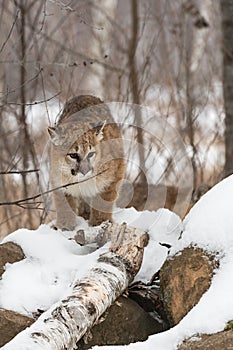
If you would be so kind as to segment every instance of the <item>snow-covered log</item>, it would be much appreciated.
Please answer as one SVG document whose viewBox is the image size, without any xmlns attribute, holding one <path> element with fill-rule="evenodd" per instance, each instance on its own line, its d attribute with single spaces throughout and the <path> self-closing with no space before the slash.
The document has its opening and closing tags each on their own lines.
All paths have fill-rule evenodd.
<svg viewBox="0 0 233 350">
<path fill-rule="evenodd" d="M 147 243 L 148 239 L 148 235 L 144 232 L 138 229 L 130 227 L 125 224 L 119 225 L 110 223 L 104 226 L 105 235 L 111 237 L 112 243 L 110 251 L 100 256 L 96 264 L 90 271 L 88 275 L 80 280 L 76 281 L 72 287 L 69 296 L 49 309 L 49 310 L 42 314 L 34 324 L 19 334 L 1 349 L 8 350 L 60 350 L 65 349 L 69 350 L 76 349 L 76 343 L 85 333 L 89 329 L 93 326 L 101 315 L 126 288 L 139 270 L 142 260 L 144 247 Z"/>
</svg>

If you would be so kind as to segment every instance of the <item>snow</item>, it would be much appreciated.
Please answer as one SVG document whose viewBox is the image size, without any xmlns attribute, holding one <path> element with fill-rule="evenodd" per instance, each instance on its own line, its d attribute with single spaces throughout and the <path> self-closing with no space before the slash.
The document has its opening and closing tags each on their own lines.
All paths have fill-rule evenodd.
<svg viewBox="0 0 233 350">
<path fill-rule="evenodd" d="M 134 209 L 118 209 L 113 216 L 117 223 L 126 222 L 130 225 L 144 229 L 149 233 L 150 241 L 144 252 L 143 264 L 136 278 L 145 282 L 160 268 L 167 256 L 169 250 L 161 244 L 166 243 L 172 246 L 170 253 L 172 255 L 176 254 L 185 247 L 192 245 L 202 248 L 211 253 L 218 254 L 220 264 L 214 275 L 210 288 L 202 297 L 197 305 L 174 327 L 167 331 L 150 336 L 147 341 L 126 346 L 108 346 L 94 347 L 95 350 L 142 350 L 146 349 L 173 350 L 177 349 L 178 344 L 188 337 L 194 337 L 204 333 L 208 334 L 223 330 L 227 322 L 233 319 L 233 217 L 232 213 L 233 203 L 233 176 L 230 176 L 205 194 L 193 208 L 182 223 L 178 216 L 164 208 L 154 212 L 138 212 Z M 72 282 L 86 274 L 89 269 L 94 265 L 99 255 L 108 250 L 108 245 L 96 250 L 94 245 L 81 247 L 73 240 L 74 232 L 63 232 L 52 230 L 49 225 L 41 225 L 36 231 L 21 229 L 6 237 L 4 241 L 12 241 L 18 243 L 24 250 L 26 258 L 19 262 L 7 265 L 0 284 L 0 307 L 11 309 L 29 316 L 38 309 L 46 309 L 68 294 Z M 87 223 L 83 220 L 79 228 L 89 229 Z"/>
<path fill-rule="evenodd" d="M 19 229 L 5 238 L 3 242 L 7 242 L 11 241 L 20 244 L 27 258 L 14 264 L 7 264 L 0 285 L 0 307 L 13 310 L 29 316 L 33 314 L 38 309 L 45 310 L 69 293 L 69 288 L 74 281 L 84 276 L 96 262 L 100 254 L 104 253 L 109 249 L 108 245 L 97 250 L 94 244 L 82 247 L 77 244 L 74 239 L 75 232 L 64 232 L 51 229 L 50 225 L 42 225 L 36 230 Z M 178 216 L 165 209 L 162 209 L 156 212 L 150 212 L 146 211 L 142 213 L 132 209 L 117 209 L 115 215 L 115 221 L 119 223 L 126 222 L 130 225 L 142 228 L 150 234 L 151 239 L 146 249 L 143 263 L 137 278 L 145 282 L 149 281 L 154 273 L 160 268 L 167 256 L 167 249 L 159 244 L 160 241 L 170 243 L 176 240 L 180 233 L 181 229 L 181 222 Z M 83 229 L 90 234 L 92 230 L 84 219 L 80 218 L 81 222 L 77 229 Z"/>
<path fill-rule="evenodd" d="M 190 244 L 195 244 L 211 252 L 219 252 L 225 254 L 230 250 L 231 253 L 233 246 L 233 217 L 232 213 L 233 201 L 233 176 L 230 176 L 215 186 L 202 197 L 191 210 L 185 219 L 184 222 L 185 233 L 183 235 L 182 240 L 179 241 L 175 249 L 179 250 Z"/>
<path fill-rule="evenodd" d="M 61 232 L 53 230 L 48 225 L 41 225 L 37 230 L 33 231 L 22 229 L 18 230 L 6 238 L 3 242 L 12 241 L 20 245 L 23 249 L 27 258 L 17 263 L 6 265 L 6 270 L 2 278 L 0 285 L 0 307 L 14 310 L 26 315 L 30 315 L 38 309 L 45 310 L 66 294 L 66 290 L 75 278 L 79 278 L 83 276 L 97 259 L 99 255 L 104 249 L 91 253 L 91 259 L 89 259 L 87 248 L 85 250 L 77 244 L 74 240 L 70 240 Z"/>
</svg>

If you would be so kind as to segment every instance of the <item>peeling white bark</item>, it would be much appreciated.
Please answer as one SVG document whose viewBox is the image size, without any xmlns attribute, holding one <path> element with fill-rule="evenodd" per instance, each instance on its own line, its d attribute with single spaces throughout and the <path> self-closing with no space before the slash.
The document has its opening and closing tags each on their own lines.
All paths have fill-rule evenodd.
<svg viewBox="0 0 233 350">
<path fill-rule="evenodd" d="M 109 224 L 105 226 L 107 234 L 111 236 L 113 241 L 111 251 L 100 256 L 96 265 L 90 271 L 89 275 L 78 281 L 73 285 L 71 294 L 65 299 L 53 306 L 46 312 L 29 328 L 20 333 L 11 341 L 0 349 L 4 350 L 69 350 L 76 349 L 76 344 L 86 331 L 92 327 L 101 315 L 126 288 L 138 271 L 140 267 L 143 255 L 143 248 L 147 243 L 148 237 L 146 233 L 137 229 L 125 225 Z"/>
</svg>

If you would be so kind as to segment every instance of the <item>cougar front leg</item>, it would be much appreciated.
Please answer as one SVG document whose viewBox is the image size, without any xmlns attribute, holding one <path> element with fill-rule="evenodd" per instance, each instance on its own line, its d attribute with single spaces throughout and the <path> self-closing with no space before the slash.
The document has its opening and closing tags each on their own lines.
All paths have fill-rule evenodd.
<svg viewBox="0 0 233 350">
<path fill-rule="evenodd" d="M 77 216 L 81 216 L 82 217 L 86 220 L 89 218 L 90 214 L 90 207 L 87 201 L 86 201 L 81 197 L 77 198 L 72 196 L 73 195 L 66 195 L 66 198 L 70 206 Z"/>
<path fill-rule="evenodd" d="M 56 210 L 56 216 L 57 216 L 56 220 L 56 224 L 57 228 L 70 231 L 74 230 L 77 224 L 77 219 L 76 215 L 72 210 L 66 199 L 65 195 L 61 190 L 57 190 L 56 192 L 55 190 L 53 194 L 54 198 L 54 202 Z"/>
<path fill-rule="evenodd" d="M 117 197 L 116 188 L 115 190 L 115 185 L 114 185 L 107 187 L 107 190 L 100 195 L 94 198 L 94 199 L 91 204 L 90 213 L 90 217 L 89 224 L 93 226 L 97 226 L 101 224 L 102 222 L 107 221 L 113 221 L 112 216 L 112 212 L 115 201 Z"/>
</svg>

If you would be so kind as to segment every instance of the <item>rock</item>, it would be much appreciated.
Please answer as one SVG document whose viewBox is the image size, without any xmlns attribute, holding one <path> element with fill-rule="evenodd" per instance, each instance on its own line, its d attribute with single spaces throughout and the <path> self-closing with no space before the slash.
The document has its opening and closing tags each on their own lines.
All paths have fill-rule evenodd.
<svg viewBox="0 0 233 350">
<path fill-rule="evenodd" d="M 8 242 L 6 243 L 0 244 L 0 278 L 4 272 L 4 268 L 6 263 L 13 263 L 21 260 L 25 258 L 23 251 L 20 246 L 12 242 Z"/>
<path fill-rule="evenodd" d="M 20 332 L 31 325 L 34 321 L 34 320 L 28 317 L 22 315 L 10 310 L 0 309 L 0 347 L 7 343 Z"/>
<path fill-rule="evenodd" d="M 179 350 L 229 350 L 233 350 L 233 330 L 228 330 L 230 331 L 223 331 L 215 334 L 209 335 L 204 335 L 196 337 L 192 337 L 192 338 L 184 342 L 178 349 Z"/>
<path fill-rule="evenodd" d="M 133 300 L 148 313 L 155 319 L 160 321 L 163 326 L 163 331 L 169 329 L 169 323 L 167 319 L 166 313 L 164 309 L 162 300 L 161 299 L 161 294 L 159 285 L 155 283 L 155 282 L 149 285 L 141 282 L 136 282 L 128 288 L 128 293 L 129 297 Z"/>
<path fill-rule="evenodd" d="M 212 257 L 201 249 L 196 249 L 193 247 L 188 247 L 175 256 L 166 260 L 160 272 L 160 284 L 163 302 L 171 327 L 175 325 L 197 304 L 201 297 L 209 288 L 213 274 L 213 271 L 217 264 Z"/>
<path fill-rule="evenodd" d="M 155 320 L 138 305 L 137 303 L 130 299 L 121 296 L 117 300 L 104 314 L 102 318 L 103 322 L 96 324 L 91 330 L 89 334 L 87 333 L 84 337 L 78 344 L 78 349 L 85 350 L 90 348 L 95 345 L 121 345 L 128 344 L 132 342 L 142 341 L 147 339 L 149 335 L 163 331 L 163 325 Z"/>
</svg>

